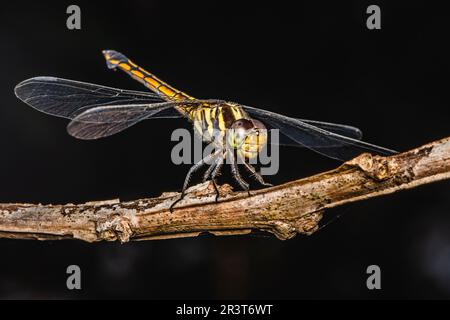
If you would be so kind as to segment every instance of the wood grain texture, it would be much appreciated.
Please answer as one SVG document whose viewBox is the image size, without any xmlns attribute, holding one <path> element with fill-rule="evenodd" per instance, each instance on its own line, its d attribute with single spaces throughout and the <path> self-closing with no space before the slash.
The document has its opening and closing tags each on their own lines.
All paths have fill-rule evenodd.
<svg viewBox="0 0 450 320">
<path fill-rule="evenodd" d="M 209 182 L 197 185 L 189 189 L 188 194 L 184 200 L 179 203 L 172 214 L 169 210 L 170 204 L 178 197 L 179 193 L 164 193 L 160 197 L 124 202 L 117 200 L 91 202 L 83 204 L 48 205 L 34 204 L 0 204 L 0 238 L 49 240 L 76 239 L 91 242 L 104 240 L 109 241 L 120 241 L 162 239 L 193 236 L 206 232 L 218 235 L 246 234 L 254 230 L 264 230 L 283 240 L 292 238 L 297 234 L 311 234 L 318 230 L 318 225 L 325 210 L 348 203 L 367 199 L 450 178 L 450 138 L 446 138 L 391 157 L 373 156 L 369 154 L 363 154 L 333 170 L 277 186 L 252 192 L 252 196 L 248 196 L 246 192 L 234 192 L 229 185 L 220 186 L 221 198 L 217 204 L 214 200 L 214 189 Z"/>
</svg>

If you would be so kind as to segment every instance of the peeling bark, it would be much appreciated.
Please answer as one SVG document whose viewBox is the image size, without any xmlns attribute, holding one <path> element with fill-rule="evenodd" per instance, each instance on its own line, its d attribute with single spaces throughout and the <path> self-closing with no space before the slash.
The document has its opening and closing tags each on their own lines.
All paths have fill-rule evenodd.
<svg viewBox="0 0 450 320">
<path fill-rule="evenodd" d="M 220 186 L 221 197 L 218 203 L 214 202 L 215 196 L 213 187 L 209 182 L 197 185 L 189 189 L 187 197 L 178 204 L 173 213 L 169 211 L 170 204 L 178 197 L 180 193 L 164 193 L 160 197 L 124 202 L 117 200 L 91 202 L 83 204 L 50 205 L 32 204 L 0 204 L 0 238 L 50 240 L 56 240 L 73 238 L 91 242 L 105 240 L 127 242 L 131 240 L 146 240 L 196 236 L 203 232 L 207 232 L 217 235 L 245 234 L 255 230 L 264 230 L 283 240 L 292 238 L 297 234 L 311 234 L 318 230 L 318 225 L 325 210 L 348 203 L 367 199 L 450 178 L 450 138 L 446 138 L 391 157 L 373 156 L 369 154 L 363 154 L 333 170 L 277 186 L 252 192 L 252 196 L 248 196 L 246 192 L 234 192 L 229 185 Z"/>
</svg>

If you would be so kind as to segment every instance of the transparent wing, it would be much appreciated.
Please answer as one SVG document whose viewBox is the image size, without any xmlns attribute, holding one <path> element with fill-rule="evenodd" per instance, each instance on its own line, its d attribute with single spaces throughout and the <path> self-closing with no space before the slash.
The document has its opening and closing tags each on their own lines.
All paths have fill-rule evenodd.
<svg viewBox="0 0 450 320">
<path fill-rule="evenodd" d="M 103 106 L 91 108 L 75 117 L 69 124 L 67 128 L 69 134 L 79 139 L 87 140 L 96 139 L 109 136 L 118 133 L 143 120 L 151 118 L 163 118 L 172 117 L 174 111 L 177 111 L 173 108 L 178 104 L 174 102 L 162 102 L 164 103 L 151 104 Z"/>
<path fill-rule="evenodd" d="M 341 135 L 358 140 L 362 140 L 362 134 L 361 130 L 355 127 L 341 124 L 339 124 L 324 122 L 312 120 L 300 119 L 296 119 L 298 120 L 305 123 L 312 125 L 325 130 L 333 132 L 333 133 Z"/>
<path fill-rule="evenodd" d="M 303 122 L 334 133 L 347 137 L 358 140 L 362 140 L 362 132 L 358 128 L 346 125 L 323 122 L 312 120 L 296 119 Z M 296 147 L 306 147 L 301 145 L 290 138 L 281 132 L 279 138 L 278 145 Z M 342 145 L 338 142 L 334 147 L 339 147 Z M 267 125 L 270 130 L 274 128 L 268 125 Z"/>
<path fill-rule="evenodd" d="M 15 93 L 17 97 L 32 107 L 42 112 L 56 116 L 72 119 L 81 113 L 91 108 L 102 106 L 110 106 L 130 104 L 138 105 L 160 103 L 165 102 L 157 94 L 149 92 L 143 92 L 124 90 L 71 80 L 52 77 L 35 77 L 22 82 L 15 87 Z"/>
<path fill-rule="evenodd" d="M 261 121 L 270 129 L 279 129 L 282 136 L 279 143 L 306 147 L 325 156 L 344 161 L 348 160 L 364 152 L 368 152 L 383 155 L 391 155 L 397 153 L 396 151 L 357 140 L 356 138 L 361 137 L 361 133 L 358 129 L 346 126 L 332 124 L 312 121 L 305 121 L 284 116 L 279 114 L 264 110 L 246 106 L 242 106 L 250 116 Z M 348 136 L 341 135 L 346 133 Z"/>
</svg>

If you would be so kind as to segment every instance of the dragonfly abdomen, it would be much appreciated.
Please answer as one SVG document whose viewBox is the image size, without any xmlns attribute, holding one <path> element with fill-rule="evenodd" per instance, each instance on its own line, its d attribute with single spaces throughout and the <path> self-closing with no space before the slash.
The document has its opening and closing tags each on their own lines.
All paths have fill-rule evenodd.
<svg viewBox="0 0 450 320">
<path fill-rule="evenodd" d="M 149 89 L 156 93 L 162 98 L 167 101 L 172 101 L 179 102 L 177 101 L 195 100 L 194 98 L 181 91 L 174 88 L 151 73 L 142 68 L 120 53 L 113 50 L 104 50 L 103 53 L 107 62 L 108 68 L 113 69 L 118 68 L 128 74 L 129 76 L 145 85 Z M 184 108 L 180 107 L 176 107 L 177 110 L 185 116 L 191 107 L 187 106 Z"/>
</svg>

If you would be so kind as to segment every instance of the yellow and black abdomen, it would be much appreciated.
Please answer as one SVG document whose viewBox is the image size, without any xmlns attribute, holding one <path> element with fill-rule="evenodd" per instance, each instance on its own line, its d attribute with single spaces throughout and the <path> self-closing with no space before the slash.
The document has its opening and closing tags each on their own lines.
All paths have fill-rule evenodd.
<svg viewBox="0 0 450 320">
<path fill-rule="evenodd" d="M 114 50 L 104 50 L 103 52 L 109 69 L 120 69 L 139 82 L 143 84 L 148 88 L 159 95 L 163 100 L 177 102 L 195 100 L 194 98 L 181 91 L 174 88 L 168 84 L 161 80 L 151 73 L 145 70 L 133 62 L 124 55 Z M 191 108 L 190 106 L 176 107 L 177 110 L 185 116 Z"/>
<path fill-rule="evenodd" d="M 168 101 L 174 101 L 193 100 L 194 98 L 172 87 L 163 81 L 157 78 L 156 76 L 140 67 L 134 63 L 121 53 L 111 50 L 104 50 L 103 52 L 109 69 L 114 69 L 118 68 L 130 75 L 134 79 L 142 83 L 150 89 Z"/>
</svg>

